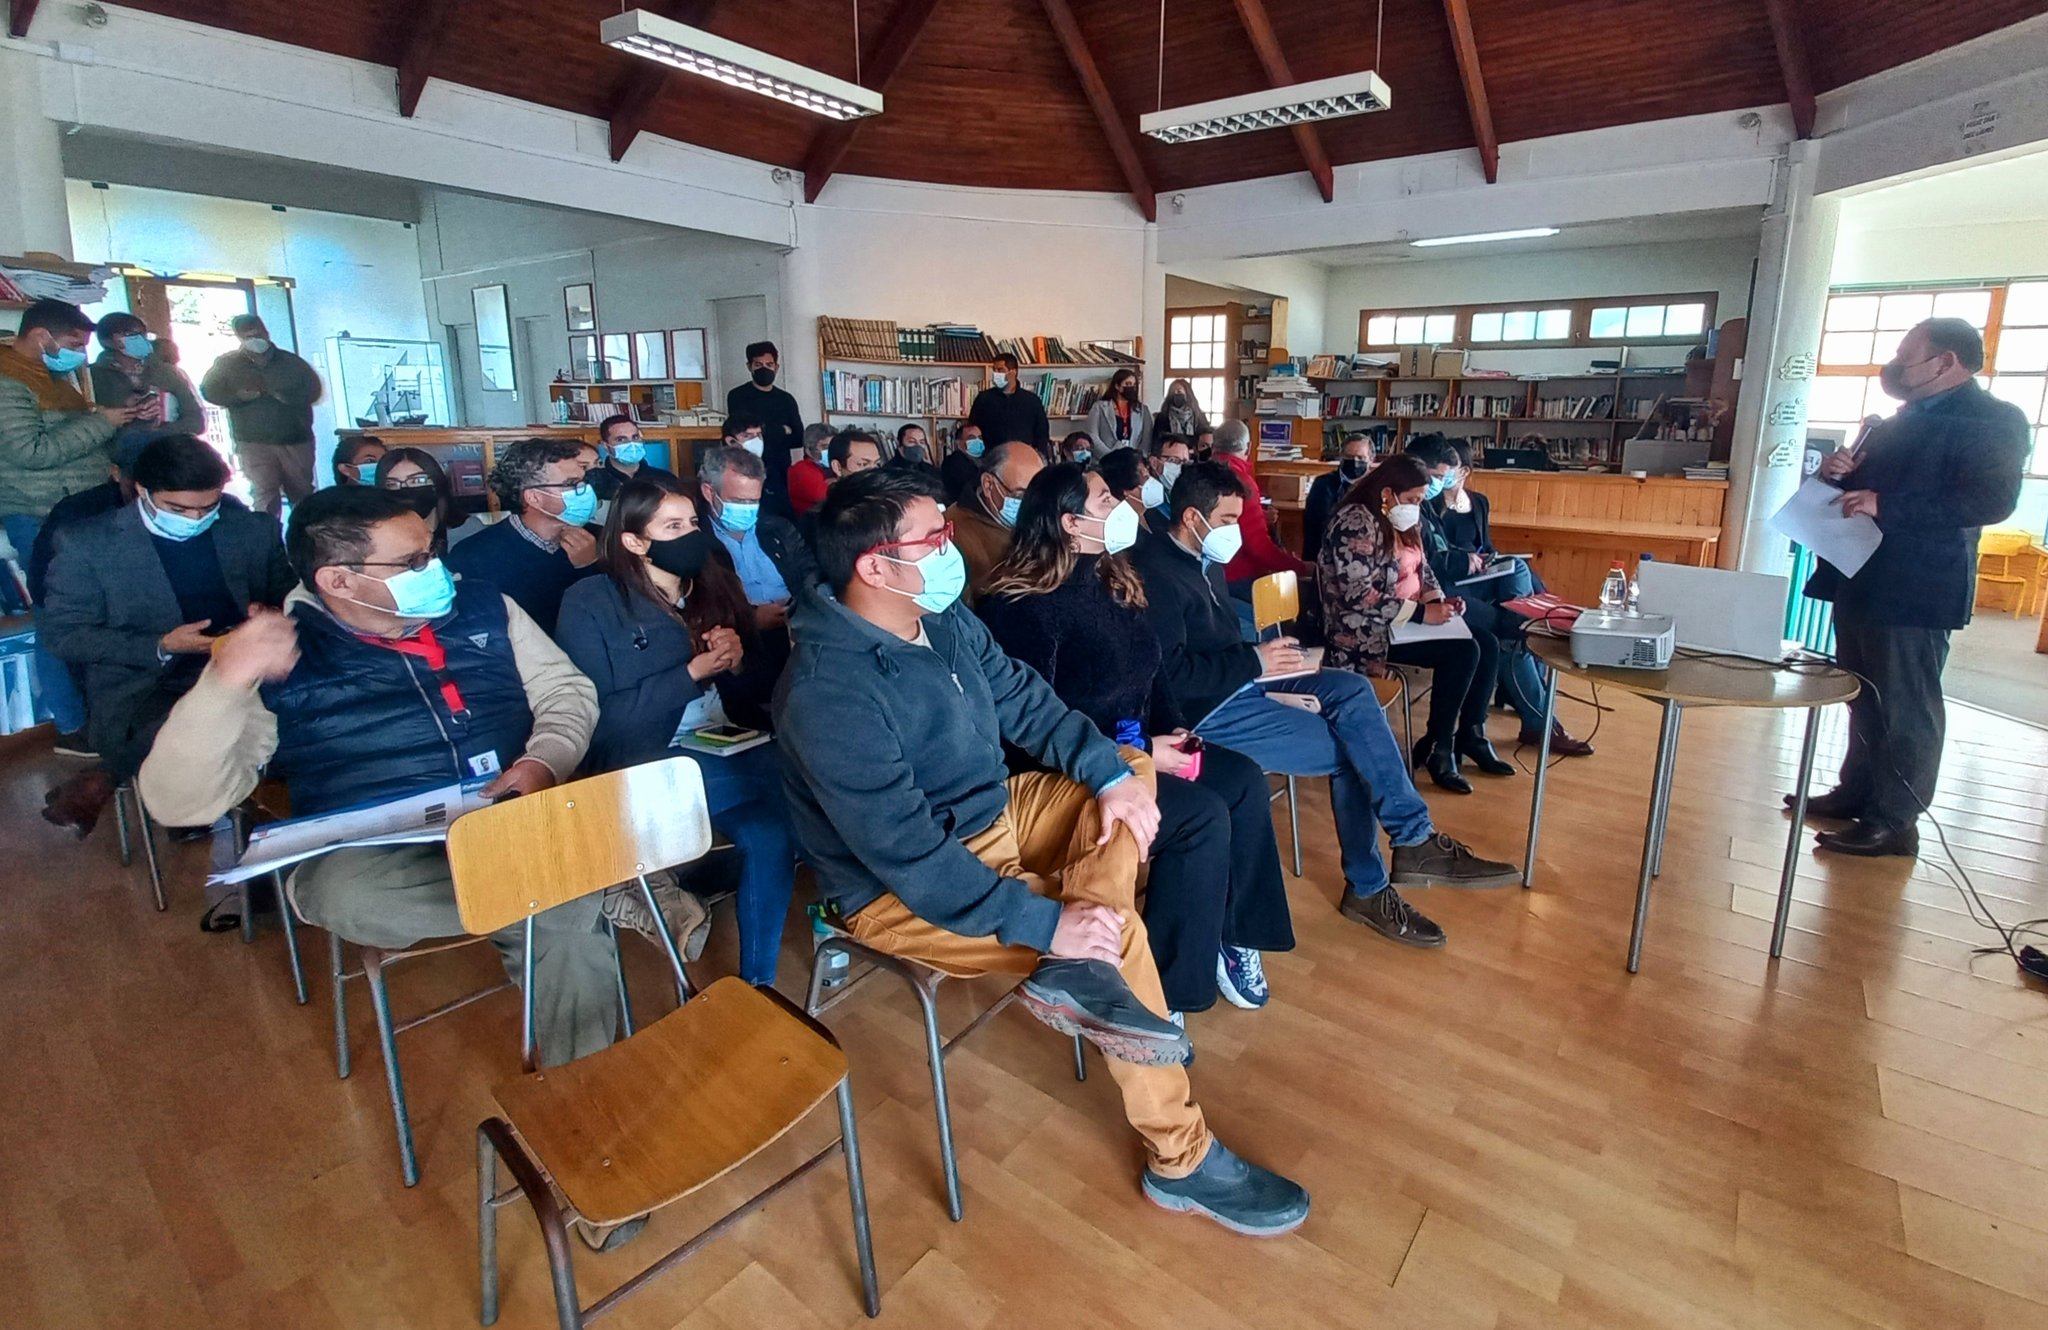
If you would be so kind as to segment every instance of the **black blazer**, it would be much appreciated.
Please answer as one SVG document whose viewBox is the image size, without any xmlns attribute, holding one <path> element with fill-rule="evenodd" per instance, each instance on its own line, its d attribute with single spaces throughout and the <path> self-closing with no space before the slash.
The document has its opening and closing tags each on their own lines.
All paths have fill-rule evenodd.
<svg viewBox="0 0 2048 1330">
<path fill-rule="evenodd" d="M 1432 570 L 1448 594 L 1455 594 L 1448 589 L 1472 575 L 1468 555 L 1476 553 L 1492 556 L 1495 552 L 1490 531 L 1490 502 L 1485 495 L 1468 489 L 1466 493 L 1471 505 L 1469 513 L 1451 513 L 1440 496 L 1423 504 L 1425 552 Z"/>
<path fill-rule="evenodd" d="M 1351 482 L 1345 480 L 1339 468 L 1314 478 L 1305 501 L 1303 559 L 1314 564 L 1321 548 L 1328 525 L 1338 503 Z"/>
<path fill-rule="evenodd" d="M 1857 623 L 1941 629 L 1957 629 L 1969 623 L 1974 603 L 1979 529 L 2008 517 L 2016 507 L 2030 442 L 2028 424 L 2019 408 L 1993 396 L 1971 381 L 1923 409 L 1910 404 L 1872 430 L 1862 446 L 1863 463 L 1840 483 L 1846 489 L 1876 492 L 1883 543 L 1853 579 L 1823 560 L 1804 589 L 1809 597 L 1835 602 L 1837 617 Z"/>
</svg>

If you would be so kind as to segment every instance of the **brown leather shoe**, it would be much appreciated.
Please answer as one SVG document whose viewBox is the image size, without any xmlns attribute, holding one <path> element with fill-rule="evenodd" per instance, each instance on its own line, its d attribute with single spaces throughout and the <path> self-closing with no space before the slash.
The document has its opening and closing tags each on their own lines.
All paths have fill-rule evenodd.
<svg viewBox="0 0 2048 1330">
<path fill-rule="evenodd" d="M 1553 729 L 1550 751 L 1553 756 L 1568 757 L 1581 757 L 1593 755 L 1595 749 L 1591 743 L 1574 738 L 1559 726 Z M 1540 732 L 1524 730 L 1518 737 L 1518 746 L 1539 750 L 1542 741 Z"/>
<path fill-rule="evenodd" d="M 97 765 L 70 778 L 46 792 L 42 817 L 56 826 L 71 828 L 79 840 L 86 838 L 96 826 L 98 817 L 115 794 L 116 783 L 111 773 Z"/>
</svg>

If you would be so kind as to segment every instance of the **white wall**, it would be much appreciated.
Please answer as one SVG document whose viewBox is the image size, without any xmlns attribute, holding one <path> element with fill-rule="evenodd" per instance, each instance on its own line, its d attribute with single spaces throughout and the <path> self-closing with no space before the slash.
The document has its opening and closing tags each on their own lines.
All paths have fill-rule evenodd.
<svg viewBox="0 0 2048 1330">
<path fill-rule="evenodd" d="M 264 204 L 116 185 L 101 190 L 75 179 L 66 183 L 74 252 L 83 259 L 116 261 L 167 274 L 192 271 L 292 278 L 296 284 L 292 294 L 299 352 L 326 378 L 325 342 L 345 330 L 358 337 L 421 339 L 430 335 L 422 293 L 419 254 L 413 231 L 401 222 L 295 209 L 279 212 Z M 326 474 L 336 426 L 335 402 L 323 399 L 314 412 L 319 474 Z M 195 380 L 205 372 L 204 365 L 188 365 Z"/>
<path fill-rule="evenodd" d="M 551 418 L 544 385 L 570 363 L 563 287 L 586 282 L 593 284 L 600 332 L 625 333 L 704 326 L 709 347 L 716 348 L 712 301 L 729 296 L 763 295 L 772 328 L 779 326 L 781 250 L 777 247 L 720 235 L 446 190 L 430 190 L 422 199 L 419 247 L 429 322 L 453 355 L 446 328 L 473 325 L 473 288 L 503 283 L 513 324 L 520 393 L 480 392 L 481 374 L 468 333 L 460 371 L 473 423 L 510 427 Z M 744 377 L 744 367 L 711 365 L 705 401 L 722 406 L 724 390 Z M 537 363 L 527 356 L 526 320 L 536 320 L 531 344 L 540 349 Z"/>
</svg>

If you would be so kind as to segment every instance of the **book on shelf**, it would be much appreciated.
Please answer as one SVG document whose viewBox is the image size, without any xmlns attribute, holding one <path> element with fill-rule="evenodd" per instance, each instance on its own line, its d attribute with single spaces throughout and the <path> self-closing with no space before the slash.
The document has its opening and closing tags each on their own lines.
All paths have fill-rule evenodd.
<svg viewBox="0 0 2048 1330">
<path fill-rule="evenodd" d="M 1489 394 L 1465 393 L 1455 397 L 1448 415 L 1465 418 L 1508 418 L 1515 414 L 1523 402 L 1517 397 Z"/>
<path fill-rule="evenodd" d="M 824 370 L 821 377 L 823 397 L 828 411 L 846 414 L 869 414 L 902 417 L 965 417 L 973 396 L 982 385 L 951 376 L 928 378 L 903 377 L 881 374 L 866 374 L 845 370 Z"/>
<path fill-rule="evenodd" d="M 1036 392 L 1049 417 L 1083 417 L 1107 392 L 1107 380 L 1089 382 L 1047 374 L 1038 381 Z"/>
<path fill-rule="evenodd" d="M 890 362 L 899 359 L 900 349 L 897 328 L 893 321 L 857 319 L 822 316 L 817 320 L 823 354 L 829 358 Z"/>
<path fill-rule="evenodd" d="M 1440 416 L 1443 411 L 1444 397 L 1438 393 L 1417 393 L 1391 396 L 1388 403 L 1389 414 L 1395 416 Z"/>
<path fill-rule="evenodd" d="M 1372 418 L 1378 415 L 1377 394 L 1329 394 L 1323 398 L 1323 416 L 1331 418 Z"/>
<path fill-rule="evenodd" d="M 1584 420 L 1613 418 L 1614 394 L 1593 394 L 1538 398 L 1532 416 L 1541 419 L 1571 419 Z"/>
</svg>

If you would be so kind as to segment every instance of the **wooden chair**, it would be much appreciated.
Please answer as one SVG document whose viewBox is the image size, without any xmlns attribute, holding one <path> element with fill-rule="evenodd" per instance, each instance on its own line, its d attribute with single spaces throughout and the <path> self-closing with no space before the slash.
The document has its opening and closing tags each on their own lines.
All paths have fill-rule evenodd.
<svg viewBox="0 0 2048 1330">
<path fill-rule="evenodd" d="M 987 1023 L 1015 999 L 1013 988 L 949 1039 L 941 1039 L 936 995 L 949 976 L 933 968 L 871 949 L 828 921 L 825 933 L 817 941 L 805 1010 L 816 1017 L 845 999 L 859 981 L 878 971 L 894 974 L 910 987 L 918 1002 L 923 1023 L 949 1217 L 955 1223 L 962 1221 L 963 1211 L 956 1151 L 950 1118 L 950 1102 L 944 1060 L 953 1048 Z M 875 968 L 849 979 L 829 1000 L 823 1000 L 823 985 L 829 960 L 836 953 L 865 961 Z M 1073 1043 L 1075 1080 L 1086 1081 L 1085 1040 L 1076 1034 Z"/>
<path fill-rule="evenodd" d="M 2015 570 L 2013 565 L 2016 558 L 2031 562 L 2032 536 L 2026 531 L 2008 528 L 1991 528 L 1980 532 L 1978 575 L 1980 600 L 1986 586 L 2007 588 L 2005 608 L 2016 617 L 2028 614 L 2033 589 L 2033 569 Z"/>
<path fill-rule="evenodd" d="M 679 951 L 660 913 L 646 873 L 701 857 L 712 843 L 701 776 L 693 759 L 680 756 L 575 782 L 471 813 L 450 826 L 449 860 L 463 926 L 479 936 L 524 922 L 525 940 L 521 1051 L 526 1073 L 493 1091 L 502 1115 L 485 1119 L 478 1128 L 481 1322 L 491 1326 L 498 1313 L 496 1210 L 523 1194 L 537 1217 L 548 1251 L 559 1327 L 572 1330 L 613 1307 L 839 1151 L 845 1159 L 866 1312 L 878 1316 L 879 1297 L 846 1057 L 828 1031 L 777 993 L 723 978 L 635 1035 L 567 1065 L 538 1070 L 534 1030 L 533 949 L 535 915 L 627 880 L 637 880 L 652 910 L 680 990 L 688 988 Z M 568 1246 L 569 1222 L 611 1226 L 635 1219 L 693 1193 L 756 1156 L 835 1094 L 841 1128 L 838 1140 L 590 1306 L 580 1306 Z M 514 1177 L 512 1189 L 497 1190 L 500 1158 Z"/>
<path fill-rule="evenodd" d="M 1269 574 L 1254 581 L 1251 589 L 1255 631 L 1262 639 L 1267 629 L 1281 626 L 1297 617 L 1300 611 L 1300 594 L 1297 574 L 1289 570 Z M 1291 837 L 1293 874 L 1298 878 L 1304 874 L 1299 826 L 1296 776 L 1281 773 L 1268 773 L 1281 775 L 1284 784 L 1270 796 L 1269 802 L 1286 797 Z"/>
</svg>

